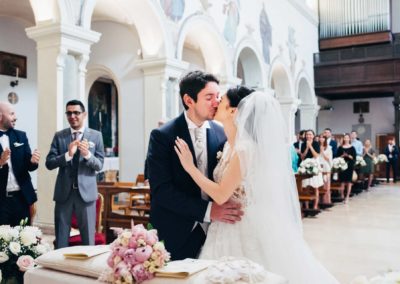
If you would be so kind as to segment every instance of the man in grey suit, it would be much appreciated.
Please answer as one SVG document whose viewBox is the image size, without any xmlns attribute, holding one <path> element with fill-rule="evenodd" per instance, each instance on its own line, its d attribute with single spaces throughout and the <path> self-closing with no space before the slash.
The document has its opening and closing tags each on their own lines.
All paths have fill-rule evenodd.
<svg viewBox="0 0 400 284">
<path fill-rule="evenodd" d="M 96 172 L 102 169 L 104 157 L 104 150 L 102 134 L 98 131 L 85 127 L 84 122 L 87 116 L 83 103 L 77 100 L 71 100 L 66 105 L 66 114 L 70 127 L 57 132 L 54 137 L 52 142 L 51 147 L 46 159 L 46 165 L 47 169 L 51 170 L 59 168 L 55 188 L 53 200 L 56 202 L 55 207 L 55 222 L 56 248 L 67 247 L 71 224 L 72 213 L 75 212 L 77 219 L 83 245 L 94 245 L 96 213 L 96 200 L 98 195 L 96 179 Z"/>
</svg>

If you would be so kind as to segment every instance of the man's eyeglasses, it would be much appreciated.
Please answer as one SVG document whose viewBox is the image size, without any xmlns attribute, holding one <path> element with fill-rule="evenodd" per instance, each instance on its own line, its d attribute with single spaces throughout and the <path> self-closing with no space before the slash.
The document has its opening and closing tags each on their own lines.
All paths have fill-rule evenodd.
<svg viewBox="0 0 400 284">
<path fill-rule="evenodd" d="M 77 111 L 68 111 L 64 113 L 69 117 L 71 117 L 73 115 L 78 116 L 83 112 Z"/>
</svg>

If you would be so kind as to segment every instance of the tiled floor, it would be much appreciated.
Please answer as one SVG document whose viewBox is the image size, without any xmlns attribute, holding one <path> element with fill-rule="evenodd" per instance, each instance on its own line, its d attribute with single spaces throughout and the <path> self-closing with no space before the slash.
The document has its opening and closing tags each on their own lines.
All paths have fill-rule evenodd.
<svg viewBox="0 0 400 284">
<path fill-rule="evenodd" d="M 330 209 L 323 212 L 313 219 L 307 218 L 303 220 L 305 237 L 315 255 L 336 278 L 343 284 L 347 284 L 358 275 L 365 275 L 369 277 L 388 270 L 400 270 L 400 185 L 391 184 L 380 185 L 351 198 L 348 204 L 338 204 Z"/>
</svg>

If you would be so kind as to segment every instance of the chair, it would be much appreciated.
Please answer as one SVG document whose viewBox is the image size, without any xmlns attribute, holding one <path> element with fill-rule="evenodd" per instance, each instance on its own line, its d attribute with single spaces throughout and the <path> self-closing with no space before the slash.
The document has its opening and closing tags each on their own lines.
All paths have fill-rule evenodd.
<svg viewBox="0 0 400 284">
<path fill-rule="evenodd" d="M 98 193 L 98 198 L 96 201 L 96 224 L 95 241 L 95 245 L 98 245 L 105 244 L 105 234 L 103 233 L 102 222 L 102 214 L 104 210 L 104 198 L 102 194 Z M 69 239 L 69 246 L 70 246 L 82 245 L 82 242 L 80 234 L 76 234 L 78 235 L 70 236 Z M 74 230 L 78 230 L 78 226 L 77 219 L 75 213 L 73 213 L 71 221 L 71 229 Z"/>
</svg>

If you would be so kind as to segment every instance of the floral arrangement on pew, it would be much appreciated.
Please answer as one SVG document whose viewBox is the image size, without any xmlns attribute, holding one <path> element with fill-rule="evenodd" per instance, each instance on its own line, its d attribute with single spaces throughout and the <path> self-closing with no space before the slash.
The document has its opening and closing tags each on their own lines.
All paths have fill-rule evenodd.
<svg viewBox="0 0 400 284">
<path fill-rule="evenodd" d="M 100 276 L 99 280 L 110 283 L 140 283 L 146 280 L 154 278 L 156 270 L 165 266 L 170 259 L 170 255 L 165 248 L 164 243 L 158 240 L 157 232 L 149 223 L 147 231 L 142 224 L 136 225 L 132 222 L 131 229 L 119 230 L 117 239 L 110 245 L 111 253 L 108 259 L 108 263 L 109 269 Z"/>
<path fill-rule="evenodd" d="M 375 165 L 377 164 L 386 162 L 387 164 L 388 160 L 388 159 L 386 155 L 384 154 L 380 154 L 376 157 L 375 157 L 373 161 Z"/>
<path fill-rule="evenodd" d="M 8 225 L 0 225 L 0 282 L 5 283 L 9 282 L 14 283 L 22 283 L 23 273 L 29 269 L 33 268 L 35 266 L 34 261 L 35 258 L 49 251 L 50 251 L 50 246 L 41 239 L 42 233 L 39 228 L 32 226 L 27 226 L 28 219 L 21 220 L 21 221 L 19 226 L 12 227 Z"/>
<path fill-rule="evenodd" d="M 348 167 L 348 166 L 344 158 L 340 157 L 339 157 L 332 159 L 332 170 L 333 174 L 332 179 L 334 180 L 338 180 L 338 173 L 347 169 Z"/>
<path fill-rule="evenodd" d="M 364 167 L 367 165 L 363 157 L 359 156 L 357 156 L 356 159 L 355 164 L 355 168 L 359 168 Z"/>
<path fill-rule="evenodd" d="M 345 170 L 349 167 L 348 166 L 344 158 L 340 157 L 339 157 L 332 159 L 332 171 L 335 172 L 340 172 Z"/>
<path fill-rule="evenodd" d="M 312 158 L 308 158 L 306 159 L 300 163 L 300 165 L 298 169 L 298 173 L 301 175 L 313 175 L 311 176 L 318 175 L 321 171 L 320 166 L 316 159 Z"/>
</svg>

